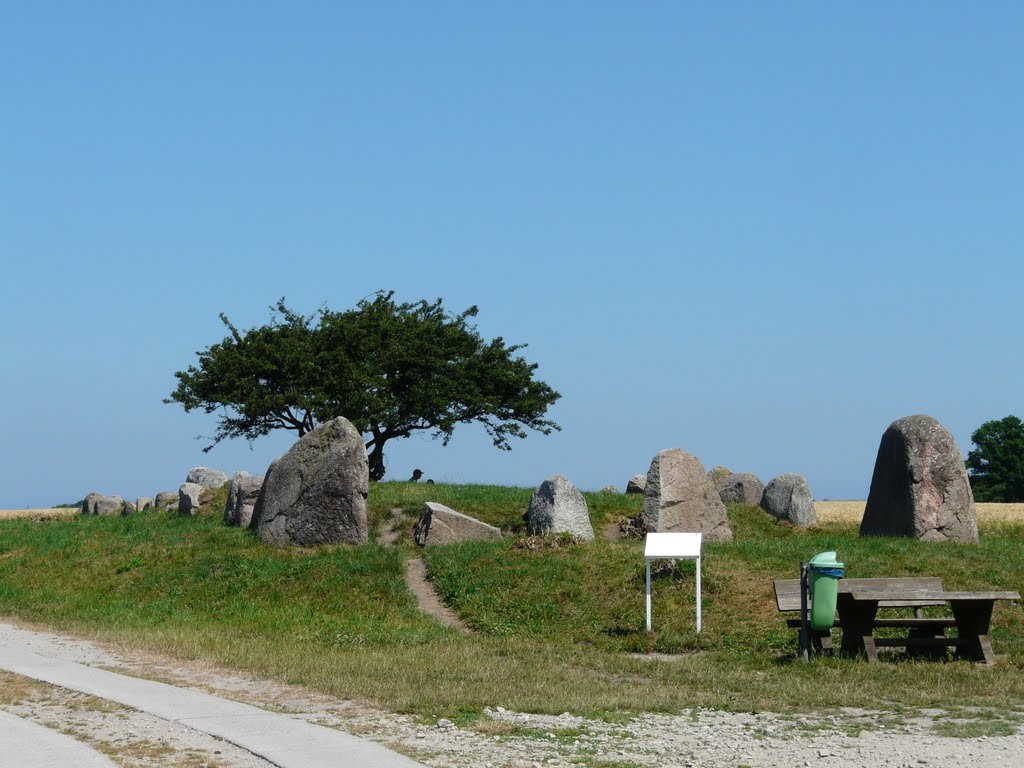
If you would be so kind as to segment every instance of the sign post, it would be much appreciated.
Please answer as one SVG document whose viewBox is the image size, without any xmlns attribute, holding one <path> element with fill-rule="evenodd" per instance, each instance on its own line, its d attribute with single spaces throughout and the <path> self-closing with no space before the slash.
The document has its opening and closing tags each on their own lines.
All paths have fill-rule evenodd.
<svg viewBox="0 0 1024 768">
<path fill-rule="evenodd" d="M 651 606 L 651 561 L 655 559 L 693 559 L 696 563 L 696 633 L 701 633 L 701 561 L 702 533 L 650 533 L 646 535 L 644 556 L 646 565 L 646 628 L 649 633 L 652 627 Z"/>
</svg>

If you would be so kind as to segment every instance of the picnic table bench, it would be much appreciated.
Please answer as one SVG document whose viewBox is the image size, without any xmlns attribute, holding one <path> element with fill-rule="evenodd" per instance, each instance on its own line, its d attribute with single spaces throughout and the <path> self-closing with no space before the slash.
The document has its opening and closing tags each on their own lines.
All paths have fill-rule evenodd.
<svg viewBox="0 0 1024 768">
<path fill-rule="evenodd" d="M 892 578 L 852 578 L 839 580 L 837 605 L 838 617 L 832 623 L 843 630 L 841 652 L 845 655 L 865 655 L 869 661 L 878 661 L 877 647 L 905 647 L 915 652 L 956 647 L 958 656 L 991 664 L 995 659 L 988 637 L 989 624 L 995 599 L 1021 599 L 1018 592 L 947 592 L 938 577 L 896 577 Z M 780 579 L 773 582 L 779 612 L 800 611 L 800 579 Z M 811 630 L 811 645 L 820 650 L 832 650 L 831 630 Z M 951 605 L 953 617 L 927 617 L 922 614 L 925 607 Z M 908 636 L 887 638 L 875 637 L 875 628 L 909 628 Z M 915 613 L 912 617 L 878 616 L 878 608 L 910 608 Z M 945 637 L 946 628 L 957 628 L 957 637 Z M 800 627 L 800 618 L 786 620 L 789 627 Z"/>
</svg>

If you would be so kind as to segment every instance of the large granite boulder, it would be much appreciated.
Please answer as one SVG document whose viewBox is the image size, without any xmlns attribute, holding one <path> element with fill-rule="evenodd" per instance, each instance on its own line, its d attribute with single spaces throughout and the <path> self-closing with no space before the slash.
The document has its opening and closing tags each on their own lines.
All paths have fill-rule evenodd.
<svg viewBox="0 0 1024 768">
<path fill-rule="evenodd" d="M 626 486 L 625 494 L 643 494 L 646 486 L 646 478 L 644 475 L 636 474 L 630 478 Z"/>
<path fill-rule="evenodd" d="M 733 474 L 734 474 L 728 467 L 717 465 L 707 472 L 713 483 L 717 485 L 718 483 L 723 481 Z"/>
<path fill-rule="evenodd" d="M 154 505 L 153 499 L 146 497 L 138 497 L 136 501 L 136 511 L 141 512 L 151 509 Z"/>
<path fill-rule="evenodd" d="M 265 476 L 253 513 L 250 525 L 264 542 L 277 546 L 291 545 L 305 547 L 340 543 L 361 544 L 369 539 L 366 503 L 368 492 L 368 461 L 361 433 L 346 419 L 339 417 L 321 425 L 301 438 L 284 454 L 272 463 Z"/>
<path fill-rule="evenodd" d="M 177 504 L 177 510 L 179 514 L 193 516 L 197 514 L 201 505 L 200 497 L 203 490 L 205 490 L 204 486 L 194 483 L 184 483 L 179 488 Z"/>
<path fill-rule="evenodd" d="M 723 502 L 741 503 L 751 505 L 758 505 L 761 501 L 765 486 L 758 477 L 750 473 L 734 473 L 716 483 L 716 489 Z"/>
<path fill-rule="evenodd" d="M 471 540 L 501 539 L 501 530 L 462 513 L 455 511 L 440 503 L 426 502 L 414 530 L 414 538 L 418 546 L 441 545 Z"/>
<path fill-rule="evenodd" d="M 532 535 L 541 535 L 549 533 L 568 533 L 577 539 L 589 541 L 595 539 L 587 504 L 582 494 L 571 481 L 560 475 L 555 475 L 542 483 L 533 493 L 525 517 L 528 531 Z"/>
<path fill-rule="evenodd" d="M 731 540 L 733 536 L 728 524 L 726 509 L 711 478 L 697 458 L 679 449 L 675 448 L 659 452 L 652 461 L 646 480 L 642 517 L 643 527 L 650 532 L 701 532 L 708 540 Z"/>
<path fill-rule="evenodd" d="M 878 535 L 914 537 L 923 541 L 957 541 L 974 542 L 978 540 L 977 519 L 973 496 L 962 455 L 952 435 L 935 419 L 926 415 L 914 415 L 894 421 L 883 434 L 877 456 L 866 506 L 860 529 L 861 536 Z"/>
<path fill-rule="evenodd" d="M 787 473 L 772 479 L 765 488 L 760 503 L 761 508 L 773 516 L 797 526 L 808 526 L 816 523 L 816 511 L 808 483 L 804 477 L 797 474 Z"/>
<path fill-rule="evenodd" d="M 122 505 L 121 514 L 126 516 L 132 514 L 134 514 L 137 510 L 137 505 L 133 501 L 125 500 Z"/>
<path fill-rule="evenodd" d="M 218 489 L 228 482 L 229 478 L 227 474 L 219 470 L 203 467 L 196 467 L 189 471 L 185 481 L 187 483 L 197 484 L 205 488 Z"/>
<path fill-rule="evenodd" d="M 89 515 L 115 516 L 123 514 L 124 504 L 122 497 L 116 495 L 108 496 L 94 492 L 88 494 L 83 501 L 82 508 L 82 514 Z"/>
<path fill-rule="evenodd" d="M 177 504 L 178 500 L 178 492 L 158 492 L 155 497 L 154 502 L 154 506 L 158 508 L 166 508 Z"/>
<path fill-rule="evenodd" d="M 248 527 L 251 521 L 253 510 L 264 480 L 264 476 L 253 476 L 247 472 L 241 470 L 232 478 L 224 513 L 224 525 Z"/>
</svg>

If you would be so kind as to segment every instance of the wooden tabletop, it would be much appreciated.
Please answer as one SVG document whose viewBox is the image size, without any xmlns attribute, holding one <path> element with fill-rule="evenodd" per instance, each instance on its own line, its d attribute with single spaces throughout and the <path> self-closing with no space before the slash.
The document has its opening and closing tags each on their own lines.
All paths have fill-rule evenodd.
<svg viewBox="0 0 1024 768">
<path fill-rule="evenodd" d="M 944 601 L 973 601 L 1020 600 L 1020 594 L 1015 591 L 951 591 L 927 589 L 915 590 L 889 590 L 855 589 L 848 592 L 855 601 L 888 601 L 897 600 L 904 601 L 921 600 Z"/>
</svg>

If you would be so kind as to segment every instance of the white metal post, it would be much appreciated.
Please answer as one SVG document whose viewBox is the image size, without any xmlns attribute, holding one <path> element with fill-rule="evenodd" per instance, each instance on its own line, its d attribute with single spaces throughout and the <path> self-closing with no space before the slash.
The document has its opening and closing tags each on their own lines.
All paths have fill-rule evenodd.
<svg viewBox="0 0 1024 768">
<path fill-rule="evenodd" d="M 701 557 L 699 554 L 696 558 L 696 632 L 698 635 L 701 631 L 701 614 Z"/>
<path fill-rule="evenodd" d="M 650 632 L 652 627 L 651 606 L 651 561 L 649 558 L 645 558 L 646 566 L 646 628 L 647 632 Z"/>
</svg>

